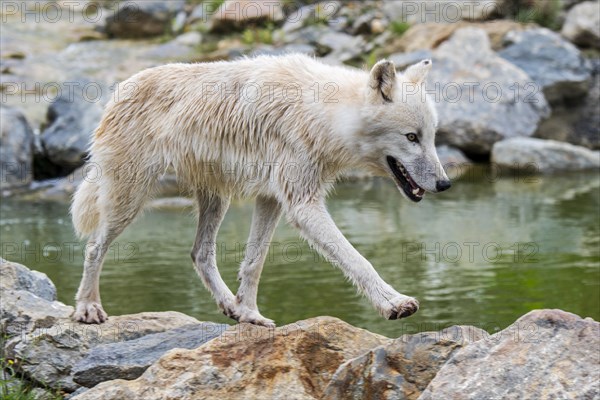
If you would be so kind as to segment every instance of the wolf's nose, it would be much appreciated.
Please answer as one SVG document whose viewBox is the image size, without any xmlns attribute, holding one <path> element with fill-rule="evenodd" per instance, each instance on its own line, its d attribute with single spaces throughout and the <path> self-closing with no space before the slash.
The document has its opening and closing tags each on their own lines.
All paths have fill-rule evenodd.
<svg viewBox="0 0 600 400">
<path fill-rule="evenodd" d="M 442 192 L 449 189 L 451 187 L 451 183 L 450 180 L 445 180 L 441 181 L 437 181 L 436 184 L 436 188 L 438 192 Z"/>
</svg>

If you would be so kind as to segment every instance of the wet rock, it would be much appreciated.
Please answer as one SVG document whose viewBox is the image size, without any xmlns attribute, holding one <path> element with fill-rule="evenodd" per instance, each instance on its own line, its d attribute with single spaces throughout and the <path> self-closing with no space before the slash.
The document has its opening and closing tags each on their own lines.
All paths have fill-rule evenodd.
<svg viewBox="0 0 600 400">
<path fill-rule="evenodd" d="M 383 7 L 384 12 L 391 21 L 402 21 L 412 24 L 416 24 L 429 22 L 440 23 L 455 23 L 462 20 L 473 21 L 479 21 L 491 19 L 497 16 L 503 4 L 503 0 L 483 0 L 479 1 L 459 0 L 440 0 L 433 2 L 426 0 L 384 0 Z"/>
<path fill-rule="evenodd" d="M 585 47 L 594 47 L 600 50 L 600 3 L 597 1 L 586 1 L 571 8 L 568 13 L 561 32 L 561 34 L 577 45 Z"/>
<path fill-rule="evenodd" d="M 226 33 L 232 30 L 236 30 L 241 29 L 251 24 L 257 24 L 269 22 L 280 22 L 284 20 L 283 4 L 277 1 L 261 0 L 225 0 L 221 6 L 217 9 L 211 17 L 210 24 L 210 30 L 214 33 Z"/>
<path fill-rule="evenodd" d="M 92 387 L 102 382 L 114 379 L 123 379 L 130 380 L 138 378 L 146 369 L 168 351 L 175 348 L 186 349 L 193 349 L 219 336 L 230 325 L 209 323 L 193 324 L 159 333 L 148 335 L 138 339 L 95 346 L 86 357 L 74 366 L 73 370 L 75 382 L 86 387 Z"/>
<path fill-rule="evenodd" d="M 600 324 L 590 319 L 583 319 L 576 315 L 560 310 L 537 310 L 529 313 L 504 330 L 467 346 L 456 353 L 440 370 L 419 399 L 423 400 L 468 398 L 473 399 L 521 399 L 528 398 L 543 399 L 594 399 L 600 397 L 600 388 L 598 384 L 598 372 L 600 365 L 596 349 L 600 348 Z"/>
<path fill-rule="evenodd" d="M 143 399 L 147 400 L 172 398 L 218 398 L 253 399 L 259 398 L 278 399 L 319 399 L 327 384 L 340 364 L 376 346 L 387 343 L 389 339 L 349 325 L 337 319 L 329 317 L 319 317 L 276 328 L 275 330 L 243 324 L 232 327 L 219 337 L 193 350 L 172 350 L 156 362 L 139 378 L 133 381 L 116 380 L 100 384 L 81 395 L 77 400 L 104 399 Z"/>
<path fill-rule="evenodd" d="M 0 258 L 0 290 L 20 290 L 27 291 L 47 301 L 54 301 L 57 297 L 56 288 L 46 274 L 36 271 L 30 270 L 26 267 L 20 264 L 16 263 Z M 11 251 L 6 242 L 3 252 L 9 252 Z"/>
<path fill-rule="evenodd" d="M 316 4 L 307 5 L 300 8 L 292 13 L 287 17 L 282 29 L 286 34 L 300 29 L 310 25 L 327 22 L 333 19 L 339 11 L 341 7 L 341 3 L 338 1 L 332 1 L 323 1 Z"/>
<path fill-rule="evenodd" d="M 498 56 L 492 51 L 488 37 L 484 30 L 472 28 L 462 28 L 434 52 L 433 65 L 428 81 L 428 89 L 435 92 L 435 101 L 439 116 L 438 143 L 455 146 L 468 154 L 481 155 L 489 154 L 494 143 L 506 138 L 532 135 L 536 130 L 541 120 L 549 115 L 549 108 L 543 94 L 532 91 L 526 86 L 532 80 L 527 74 L 513 64 Z"/>
<path fill-rule="evenodd" d="M 546 98 L 550 103 L 558 103 L 564 100 L 571 100 L 585 96 L 588 90 L 591 76 L 591 69 L 589 64 L 578 49 L 559 35 L 545 28 L 539 28 L 522 31 L 511 31 L 505 37 L 506 48 L 500 51 L 499 55 L 525 71 L 543 91 Z"/>
<path fill-rule="evenodd" d="M 30 333 L 14 339 L 7 344 L 6 351 L 9 356 L 15 359 L 21 372 L 30 380 L 51 388 L 72 392 L 78 389 L 79 385 L 73 381 L 73 366 L 83 359 L 93 347 L 103 344 L 133 340 L 151 334 L 165 331 L 187 325 L 200 323 L 196 319 L 177 312 L 152 312 L 136 314 L 119 316 L 111 316 L 108 321 L 100 325 L 89 325 L 75 322 L 67 318 L 58 320 L 51 325 L 36 329 Z"/>
<path fill-rule="evenodd" d="M 358 357 L 346 362 L 339 367 L 324 392 L 323 399 L 373 399 L 386 400 L 415 399 L 422 393 L 441 367 L 459 350 L 468 344 L 488 336 L 487 332 L 471 326 L 454 326 L 438 332 L 426 332 L 413 335 L 405 335 L 395 340 L 389 344 L 377 347 Z"/>
<path fill-rule="evenodd" d="M 149 1 L 136 1 L 126 2 L 119 6 L 118 10 L 113 14 L 106 18 L 105 26 L 105 30 L 109 37 L 120 38 L 143 38 L 162 35 L 171 31 L 173 18 L 184 9 L 185 4 L 184 0 L 159 1 L 151 0 Z"/>
<path fill-rule="evenodd" d="M 1 170 L 0 185 L 0 190 L 4 190 L 28 186 L 32 182 L 34 134 L 25 117 L 20 111 L 14 108 L 2 105 L 0 108 L 0 166 Z"/>
<path fill-rule="evenodd" d="M 535 173 L 546 174 L 567 171 L 575 171 L 600 168 L 600 152 L 562 142 L 532 138 L 512 138 L 495 143 L 492 152 L 492 162 L 503 168 L 517 170 L 529 173 Z"/>
<path fill-rule="evenodd" d="M 92 136 L 101 119 L 103 111 L 103 104 L 110 95 L 108 88 L 97 82 L 81 81 L 77 83 L 79 88 L 89 88 L 89 92 L 85 90 L 63 90 L 58 98 L 49 106 L 47 114 L 47 122 L 48 126 L 41 135 L 41 147 L 36 149 L 35 160 L 35 167 L 36 179 L 49 178 L 66 175 L 83 165 Z"/>
</svg>

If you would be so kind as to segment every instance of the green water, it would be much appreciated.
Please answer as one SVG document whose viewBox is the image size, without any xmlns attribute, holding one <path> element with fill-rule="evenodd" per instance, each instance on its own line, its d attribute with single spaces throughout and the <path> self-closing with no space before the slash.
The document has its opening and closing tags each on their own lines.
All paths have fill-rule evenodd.
<svg viewBox="0 0 600 400">
<path fill-rule="evenodd" d="M 313 252 L 283 220 L 278 227 L 260 285 L 258 302 L 262 313 L 280 325 L 319 315 L 332 315 L 358 326 L 392 337 L 411 332 L 438 329 L 455 324 L 472 324 L 492 332 L 505 327 L 527 311 L 538 308 L 558 308 L 600 320 L 600 174 L 592 173 L 550 177 L 510 178 L 496 179 L 486 170 L 476 169 L 456 182 L 451 191 L 428 197 L 418 205 L 406 202 L 389 181 L 378 181 L 340 184 L 328 202 L 329 209 L 340 228 L 361 253 L 369 259 L 384 279 L 401 292 L 418 298 L 422 307 L 415 316 L 399 321 L 384 321 L 343 277 L 342 273 Z M 204 320 L 232 322 L 220 313 L 192 267 L 190 253 L 196 223 L 190 210 L 157 210 L 147 212 L 124 232 L 111 248 L 102 273 L 101 288 L 104 307 L 110 315 L 150 311 L 176 310 Z M 2 256 L 46 273 L 57 284 L 59 301 L 71 304 L 79 282 L 82 266 L 82 246 L 73 235 L 66 203 L 2 199 L 0 225 Z M 232 290 L 237 289 L 236 274 L 251 220 L 252 202 L 234 201 L 219 233 L 218 259 L 220 271 Z"/>
</svg>

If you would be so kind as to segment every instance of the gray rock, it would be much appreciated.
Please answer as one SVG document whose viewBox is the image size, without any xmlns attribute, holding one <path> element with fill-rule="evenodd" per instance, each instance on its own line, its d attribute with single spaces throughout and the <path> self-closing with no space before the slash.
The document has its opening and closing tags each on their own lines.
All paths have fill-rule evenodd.
<svg viewBox="0 0 600 400">
<path fill-rule="evenodd" d="M 586 1 L 571 8 L 568 13 L 564 24 L 562 28 L 561 34 L 577 45 L 587 47 L 594 47 L 600 50 L 600 2 L 596 1 Z"/>
<path fill-rule="evenodd" d="M 142 38 L 162 35 L 169 32 L 172 27 L 171 22 L 174 17 L 185 8 L 185 0 L 156 1 L 154 0 L 145 1 L 125 2 L 115 13 L 107 17 L 105 23 L 105 30 L 109 37 L 120 38 Z"/>
<path fill-rule="evenodd" d="M 419 399 L 423 400 L 446 399 L 594 399 L 600 398 L 600 388 L 598 377 L 600 366 L 597 349 L 600 348 L 600 324 L 588 318 L 583 319 L 576 315 L 559 310 L 537 310 L 526 314 L 506 329 L 484 339 L 470 344 L 457 352 L 440 370 Z"/>
<path fill-rule="evenodd" d="M 295 53 L 299 54 L 303 54 L 313 56 L 316 54 L 316 50 L 313 46 L 306 44 L 291 44 L 280 47 L 264 46 L 256 49 L 250 53 L 251 57 L 262 55 L 267 55 L 276 56 Z"/>
<path fill-rule="evenodd" d="M 433 53 L 428 50 L 418 50 L 413 52 L 403 53 L 396 53 L 389 56 L 388 59 L 393 62 L 398 70 L 403 70 L 412 65 L 426 59 L 430 59 L 433 57 Z"/>
<path fill-rule="evenodd" d="M 333 31 L 328 27 L 321 25 L 309 26 L 300 30 L 293 32 L 286 36 L 286 42 L 298 44 L 308 44 L 316 47 L 318 55 L 325 56 L 324 61 L 328 61 L 345 62 L 359 57 L 362 53 L 366 45 L 366 43 L 362 37 L 358 36 L 352 36 L 346 33 Z"/>
<path fill-rule="evenodd" d="M 489 336 L 484 330 L 470 326 L 453 326 L 438 332 L 426 332 L 413 335 L 405 335 L 395 340 L 390 344 L 377 347 L 358 357 L 348 361 L 340 366 L 330 381 L 324 392 L 323 399 L 372 399 L 387 400 L 416 399 L 425 389 L 442 366 L 459 350 L 470 343 Z"/>
<path fill-rule="evenodd" d="M 499 55 L 525 71 L 543 91 L 546 98 L 550 103 L 556 103 L 585 96 L 588 90 L 591 76 L 591 67 L 581 53 L 574 45 L 563 39 L 560 35 L 545 28 L 539 28 L 523 31 L 511 31 L 506 35 L 504 40 L 506 47 L 498 53 Z"/>
<path fill-rule="evenodd" d="M 0 293 L 2 300 L 2 306 L 0 309 L 0 333 L 10 338 L 12 337 L 23 338 L 35 330 L 44 329 L 53 326 L 56 322 L 69 317 L 73 313 L 74 308 L 57 301 L 50 301 L 42 298 L 27 290 L 6 290 L 2 289 Z"/>
<path fill-rule="evenodd" d="M 439 159 L 444 168 L 457 167 L 472 164 L 472 161 L 467 158 L 463 152 L 459 149 L 446 145 L 441 145 L 436 148 Z"/>
<path fill-rule="evenodd" d="M 438 143 L 451 145 L 459 148 L 469 154 L 484 155 L 489 153 L 494 143 L 506 138 L 533 135 L 542 119 L 548 116 L 550 111 L 544 95 L 531 89 L 527 85 L 532 79 L 522 70 L 493 52 L 487 35 L 482 29 L 462 28 L 455 32 L 451 38 L 434 51 L 433 66 L 428 79 L 428 91 L 433 92 L 439 117 Z"/>
<path fill-rule="evenodd" d="M 229 326 L 224 324 L 207 323 L 189 325 L 159 333 L 149 335 L 133 340 L 102 345 L 93 348 L 87 356 L 73 367 L 74 382 L 87 387 L 92 387 L 102 382 L 114 379 L 125 379 L 130 380 L 138 378 L 146 369 L 168 351 L 175 348 L 192 349 L 197 347 L 220 335 Z"/>
<path fill-rule="evenodd" d="M 60 389 L 70 393 L 81 387 L 73 381 L 73 366 L 83 359 L 93 347 L 104 344 L 133 340 L 151 334 L 165 331 L 187 325 L 200 323 L 196 319 L 177 312 L 157 312 L 155 313 L 144 313 L 120 316 L 111 316 L 108 321 L 100 325 L 89 325 L 75 322 L 67 318 L 56 320 L 52 325 L 37 328 L 29 334 L 13 338 L 7 345 L 5 349 L 7 355 L 17 360 L 21 373 L 31 381 L 53 389 Z M 73 308 L 69 307 L 72 314 Z"/>
<path fill-rule="evenodd" d="M 214 33 L 227 33 L 233 30 L 239 30 L 251 24 L 257 24 L 269 22 L 280 22 L 284 20 L 283 6 L 282 2 L 266 0 L 225 0 L 213 14 L 210 20 L 210 31 Z"/>
<path fill-rule="evenodd" d="M 87 90 L 63 90 L 61 94 L 50 106 L 47 113 L 48 126 L 41 135 L 41 147 L 35 155 L 36 170 L 40 178 L 48 178 L 66 175 L 83 165 L 92 136 L 101 119 L 103 111 L 102 105 L 110 95 L 108 88 L 96 82 L 81 80 L 78 87 L 83 88 L 88 87 L 91 94 L 86 94 Z M 102 96 L 96 95 L 99 90 Z"/>
<path fill-rule="evenodd" d="M 383 10 L 390 21 L 402 21 L 412 24 L 431 22 L 442 23 L 455 23 L 462 20 L 475 21 L 488 20 L 494 18 L 502 8 L 504 0 L 481 0 L 477 1 L 463 0 L 438 0 L 434 2 L 427 0 L 384 0 L 383 6 Z"/>
<path fill-rule="evenodd" d="M 57 297 L 56 288 L 46 274 L 36 271 L 30 270 L 23 265 L 0 258 L 0 290 L 22 290 L 27 291 L 47 301 L 55 301 Z"/>
<path fill-rule="evenodd" d="M 311 25 L 329 21 L 337 15 L 341 7 L 341 2 L 328 0 L 313 4 L 304 6 L 293 12 L 287 17 L 282 29 L 284 33 L 289 33 Z"/>
<path fill-rule="evenodd" d="M 33 160 L 33 151 L 34 135 L 32 130 L 24 116 L 20 111 L 14 108 L 2 105 L 0 108 L 0 165 L 1 171 L 0 186 L 0 190 L 29 186 L 32 180 Z"/>
<path fill-rule="evenodd" d="M 500 167 L 530 173 L 546 174 L 567 171 L 575 171 L 600 168 L 600 152 L 562 142 L 532 138 L 513 138 L 497 142 L 493 147 L 491 160 Z"/>
</svg>

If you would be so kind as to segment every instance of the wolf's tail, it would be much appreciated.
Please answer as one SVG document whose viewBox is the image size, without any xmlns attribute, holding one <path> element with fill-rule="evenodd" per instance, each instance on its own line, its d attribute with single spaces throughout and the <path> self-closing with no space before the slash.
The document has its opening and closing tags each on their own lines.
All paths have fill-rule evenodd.
<svg viewBox="0 0 600 400">
<path fill-rule="evenodd" d="M 97 182 L 88 181 L 84 179 L 84 180 L 78 188 L 74 196 L 70 211 L 72 216 L 72 221 L 76 232 L 79 237 L 82 238 L 89 236 L 99 225 L 100 215 L 97 202 L 98 202 L 98 191 L 99 187 Z"/>
</svg>

